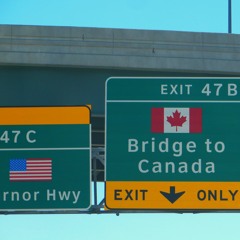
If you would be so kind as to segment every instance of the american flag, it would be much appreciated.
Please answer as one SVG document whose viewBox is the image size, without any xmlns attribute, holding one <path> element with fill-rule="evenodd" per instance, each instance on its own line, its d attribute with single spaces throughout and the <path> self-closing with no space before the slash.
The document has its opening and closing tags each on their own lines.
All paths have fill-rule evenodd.
<svg viewBox="0 0 240 240">
<path fill-rule="evenodd" d="M 9 178 L 10 181 L 51 181 L 52 179 L 52 159 L 46 158 L 29 158 L 27 159 L 10 159 L 10 163 Z"/>
</svg>

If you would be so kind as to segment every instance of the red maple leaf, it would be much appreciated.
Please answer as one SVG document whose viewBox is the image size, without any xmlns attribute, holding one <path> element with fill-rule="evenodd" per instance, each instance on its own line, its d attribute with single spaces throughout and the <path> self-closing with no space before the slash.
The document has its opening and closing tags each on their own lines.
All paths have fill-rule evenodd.
<svg viewBox="0 0 240 240">
<path fill-rule="evenodd" d="M 186 116 L 181 116 L 181 112 L 177 112 L 179 111 L 177 109 L 174 113 L 173 111 L 173 118 L 172 116 L 168 116 L 167 119 L 167 120 L 171 125 L 173 127 L 175 126 L 176 127 L 176 131 L 178 131 L 177 127 L 178 129 L 178 127 L 182 127 L 183 123 L 184 123 L 188 120 L 186 120 Z"/>
</svg>

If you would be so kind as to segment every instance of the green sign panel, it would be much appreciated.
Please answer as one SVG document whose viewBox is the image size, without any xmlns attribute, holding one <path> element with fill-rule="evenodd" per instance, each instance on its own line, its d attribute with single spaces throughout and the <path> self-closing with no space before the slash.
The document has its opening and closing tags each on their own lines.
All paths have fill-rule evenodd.
<svg viewBox="0 0 240 240">
<path fill-rule="evenodd" d="M 90 144 L 91 138 L 90 111 L 88 107 L 84 106 L 76 107 L 26 107 L 0 108 L 1 119 L 0 120 L 0 180 L 1 184 L 0 191 L 0 211 L 32 211 L 36 210 L 45 211 L 75 210 L 88 209 L 91 203 L 90 194 L 90 163 L 91 149 Z"/>
<path fill-rule="evenodd" d="M 109 209 L 153 209 L 170 210 L 174 209 L 187 210 L 240 210 L 240 145 L 239 141 L 240 131 L 240 79 L 234 78 L 109 78 L 106 84 L 106 204 Z"/>
</svg>

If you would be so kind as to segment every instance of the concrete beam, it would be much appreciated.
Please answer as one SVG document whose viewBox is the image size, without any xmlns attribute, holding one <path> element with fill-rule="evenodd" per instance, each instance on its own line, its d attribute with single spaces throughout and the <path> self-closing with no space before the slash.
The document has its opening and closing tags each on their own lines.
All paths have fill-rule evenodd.
<svg viewBox="0 0 240 240">
<path fill-rule="evenodd" d="M 0 65 L 20 65 L 43 66 L 104 68 L 162 71 L 213 73 L 240 74 L 240 35 L 229 34 L 209 33 L 180 32 L 170 31 L 136 30 L 111 29 L 91 28 L 63 27 L 28 26 L 0 25 Z"/>
</svg>

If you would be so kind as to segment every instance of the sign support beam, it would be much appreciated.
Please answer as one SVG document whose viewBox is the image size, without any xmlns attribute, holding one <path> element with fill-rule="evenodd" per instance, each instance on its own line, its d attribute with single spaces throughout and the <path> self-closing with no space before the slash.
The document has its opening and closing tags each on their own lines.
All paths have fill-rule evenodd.
<svg viewBox="0 0 240 240">
<path fill-rule="evenodd" d="M 232 33 L 232 0 L 228 0 L 228 33 Z"/>
</svg>

